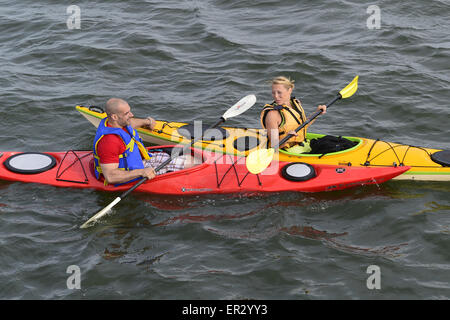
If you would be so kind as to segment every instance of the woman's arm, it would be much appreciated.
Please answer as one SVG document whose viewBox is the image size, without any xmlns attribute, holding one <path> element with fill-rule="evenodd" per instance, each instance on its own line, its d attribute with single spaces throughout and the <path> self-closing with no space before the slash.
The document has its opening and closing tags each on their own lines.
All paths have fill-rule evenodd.
<svg viewBox="0 0 450 320">
<path fill-rule="evenodd" d="M 278 112 L 279 111 L 273 110 L 269 111 L 266 117 L 265 122 L 265 126 L 267 130 L 267 135 L 270 143 L 270 147 L 278 145 L 279 141 L 279 126 L 281 122 L 281 117 Z"/>
<path fill-rule="evenodd" d="M 320 111 L 321 109 L 322 113 L 320 114 L 325 114 L 327 109 L 326 105 L 320 105 L 318 106 L 316 111 Z M 315 121 L 316 119 L 312 120 L 308 125 L 308 126 L 312 125 Z"/>
</svg>

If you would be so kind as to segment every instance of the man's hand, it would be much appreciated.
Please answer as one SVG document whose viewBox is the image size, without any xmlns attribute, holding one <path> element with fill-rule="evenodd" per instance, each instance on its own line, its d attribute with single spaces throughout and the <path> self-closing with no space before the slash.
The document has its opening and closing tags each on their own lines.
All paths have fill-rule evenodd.
<svg viewBox="0 0 450 320">
<path fill-rule="evenodd" d="M 153 179 L 156 175 L 156 173 L 152 167 L 150 167 L 142 169 L 141 177 L 146 178 L 149 180 Z"/>
<path fill-rule="evenodd" d="M 146 120 L 148 123 L 145 125 L 151 130 L 153 130 L 154 126 L 155 128 L 156 122 L 153 118 L 149 117 L 147 117 Z"/>
<path fill-rule="evenodd" d="M 143 128 L 147 128 L 151 130 L 155 127 L 156 123 L 156 122 L 153 118 L 149 117 L 145 118 L 131 118 L 130 121 L 130 125 L 135 129 L 143 127 Z"/>
</svg>

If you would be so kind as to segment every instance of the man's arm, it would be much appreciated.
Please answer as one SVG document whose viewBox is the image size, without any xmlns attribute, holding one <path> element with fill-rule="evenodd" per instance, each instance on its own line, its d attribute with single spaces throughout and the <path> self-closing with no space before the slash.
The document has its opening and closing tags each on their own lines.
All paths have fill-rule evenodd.
<svg viewBox="0 0 450 320">
<path fill-rule="evenodd" d="M 106 180 L 108 184 L 118 184 L 130 181 L 131 180 L 142 177 L 143 178 L 148 178 L 149 180 L 155 177 L 155 173 L 154 169 L 150 167 L 149 168 L 130 170 L 132 171 L 120 170 L 119 167 L 119 163 L 114 163 L 104 164 L 100 163 L 101 169 L 102 169 L 102 173 Z"/>
<path fill-rule="evenodd" d="M 131 125 L 134 129 L 141 127 L 146 127 L 150 129 L 151 130 L 155 127 L 156 123 L 156 122 L 153 118 L 149 117 L 148 117 L 144 119 L 136 118 L 132 118 L 130 119 Z"/>
</svg>

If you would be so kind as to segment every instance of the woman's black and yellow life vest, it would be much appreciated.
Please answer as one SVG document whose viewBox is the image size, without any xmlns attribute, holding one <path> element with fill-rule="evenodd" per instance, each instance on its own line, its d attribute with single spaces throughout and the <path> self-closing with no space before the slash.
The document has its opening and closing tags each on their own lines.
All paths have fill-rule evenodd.
<svg viewBox="0 0 450 320">
<path fill-rule="evenodd" d="M 273 110 L 277 110 L 281 117 L 281 122 L 279 126 L 279 140 L 283 139 L 288 133 L 289 131 L 294 130 L 306 121 L 306 116 L 304 111 L 299 101 L 295 97 L 291 98 L 291 103 L 292 107 L 284 105 L 278 105 L 274 102 L 271 104 L 266 104 L 263 108 L 261 115 L 261 123 L 263 128 L 266 128 L 265 121 L 268 113 Z M 289 148 L 304 141 L 306 136 L 307 125 L 297 133 L 299 135 L 293 137 L 286 143 L 285 147 Z"/>
<path fill-rule="evenodd" d="M 119 169 L 130 171 L 131 170 L 144 168 L 143 159 L 148 160 L 150 156 L 144 146 L 142 141 L 137 132 L 130 126 L 125 127 L 127 132 L 121 128 L 107 127 L 107 118 L 104 118 L 100 123 L 97 130 L 93 145 L 94 159 L 95 166 L 94 166 L 96 178 L 100 179 L 102 172 L 97 150 L 98 143 L 105 135 L 114 134 L 120 137 L 126 146 L 125 152 L 119 156 Z M 125 182 L 128 183 L 139 179 L 140 178 Z"/>
</svg>

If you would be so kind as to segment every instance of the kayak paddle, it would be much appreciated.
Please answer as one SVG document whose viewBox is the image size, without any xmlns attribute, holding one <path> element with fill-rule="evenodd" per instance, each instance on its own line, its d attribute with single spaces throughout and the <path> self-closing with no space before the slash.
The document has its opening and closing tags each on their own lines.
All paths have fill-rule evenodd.
<svg viewBox="0 0 450 320">
<path fill-rule="evenodd" d="M 249 172 L 254 174 L 258 174 L 265 170 L 270 164 L 273 158 L 275 150 L 288 141 L 294 134 L 288 134 L 275 146 L 273 148 L 256 150 L 250 153 L 246 159 L 246 166 Z M 333 104 L 340 99 L 344 99 L 349 97 L 353 95 L 357 90 L 358 80 L 359 76 L 356 76 L 346 87 L 339 92 L 335 98 L 326 105 L 328 109 L 332 104 Z M 303 128 L 323 112 L 320 110 L 314 114 L 306 121 L 301 125 L 294 130 L 297 132 Z"/>
<path fill-rule="evenodd" d="M 224 122 L 228 119 L 239 115 L 245 112 L 255 104 L 256 100 L 256 95 L 248 95 L 229 108 L 216 123 L 208 128 L 207 130 L 211 129 L 219 125 Z M 114 207 L 114 206 L 142 184 L 148 180 L 148 178 L 143 178 L 128 190 L 118 197 L 107 206 L 97 213 L 83 224 L 80 228 L 87 228 L 94 222 L 103 216 Z M 168 164 L 169 164 L 172 159 L 183 153 L 188 151 L 193 144 L 202 138 L 201 136 L 194 139 L 191 144 L 183 148 L 181 152 L 177 152 L 164 162 L 155 169 L 155 172 L 159 171 Z"/>
</svg>

